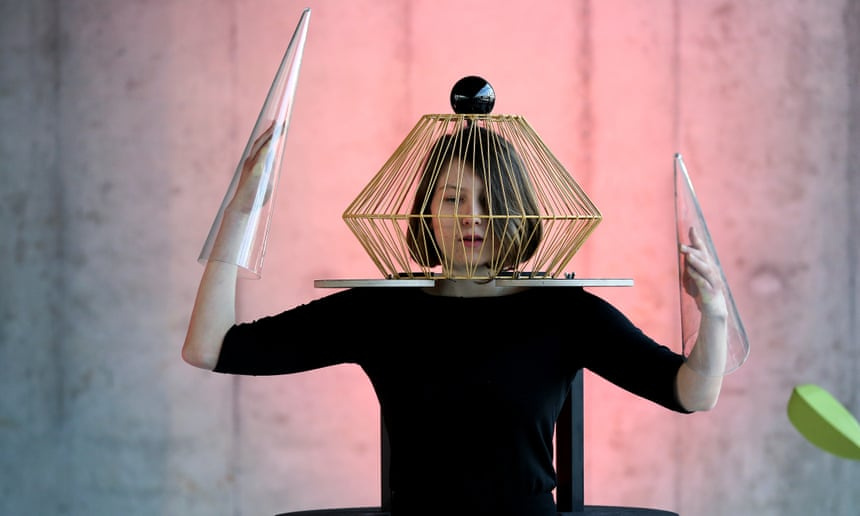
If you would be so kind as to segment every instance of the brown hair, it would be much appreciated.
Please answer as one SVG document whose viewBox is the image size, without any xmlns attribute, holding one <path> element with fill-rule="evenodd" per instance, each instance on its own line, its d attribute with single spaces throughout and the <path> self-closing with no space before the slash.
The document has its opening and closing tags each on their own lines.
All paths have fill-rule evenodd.
<svg viewBox="0 0 860 516">
<path fill-rule="evenodd" d="M 501 243 L 501 253 L 503 257 L 496 272 L 512 268 L 527 260 L 533 255 L 541 240 L 542 232 L 538 208 L 524 164 L 512 144 L 495 132 L 474 123 L 453 133 L 442 136 L 434 144 L 427 156 L 413 203 L 407 237 L 407 243 L 411 257 L 422 266 L 433 267 L 441 264 L 440 249 L 429 223 L 432 193 L 443 167 L 456 160 L 469 164 L 483 180 L 489 205 L 485 207 L 489 216 L 489 225 L 495 240 Z"/>
</svg>

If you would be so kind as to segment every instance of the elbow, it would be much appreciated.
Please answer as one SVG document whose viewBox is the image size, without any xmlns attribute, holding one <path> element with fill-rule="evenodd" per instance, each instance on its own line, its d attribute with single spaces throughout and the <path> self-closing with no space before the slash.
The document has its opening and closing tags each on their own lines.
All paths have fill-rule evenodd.
<svg viewBox="0 0 860 516">
<path fill-rule="evenodd" d="M 711 400 L 697 400 L 694 402 L 682 403 L 682 405 L 687 411 L 691 413 L 698 412 L 704 412 L 709 411 L 715 408 L 717 404 L 717 399 Z"/>
<path fill-rule="evenodd" d="M 678 399 L 681 406 L 689 412 L 704 412 L 712 410 L 716 407 L 719 397 L 719 391 L 715 391 L 711 390 L 710 392 L 697 392 L 693 393 L 687 392 L 679 392 Z"/>
<path fill-rule="evenodd" d="M 200 351 L 199 347 L 195 346 L 187 339 L 181 350 L 181 357 L 184 362 L 198 368 L 208 370 L 210 371 L 214 369 L 217 363 L 217 357 Z"/>
<path fill-rule="evenodd" d="M 700 412 L 712 410 L 716 407 L 722 386 L 722 376 L 708 376 L 702 375 L 685 363 L 680 368 L 677 373 L 675 387 L 677 400 L 684 409 L 691 412 Z"/>
</svg>

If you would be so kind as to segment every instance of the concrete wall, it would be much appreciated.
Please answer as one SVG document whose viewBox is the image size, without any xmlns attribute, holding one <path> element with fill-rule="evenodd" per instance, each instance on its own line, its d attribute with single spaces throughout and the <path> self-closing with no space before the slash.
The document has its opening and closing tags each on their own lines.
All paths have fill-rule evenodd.
<svg viewBox="0 0 860 516">
<path fill-rule="evenodd" d="M 302 8 L 312 7 L 310 27 L 263 278 L 241 282 L 240 315 L 255 318 L 327 293 L 313 288 L 314 278 L 376 277 L 377 272 L 339 216 L 423 113 L 449 113 L 448 92 L 458 78 L 475 73 L 489 79 L 499 95 L 494 112 L 523 114 L 605 214 L 603 222 L 570 265 L 582 277 L 634 277 L 635 288 L 600 290 L 657 339 L 679 349 L 671 156 L 683 152 L 753 348 L 747 364 L 727 378 L 719 406 L 711 412 L 681 417 L 646 404 L 590 375 L 586 379 L 587 503 L 663 507 L 687 516 L 856 514 L 860 505 L 860 463 L 830 456 L 806 442 L 789 424 L 784 409 L 793 385 L 812 381 L 826 387 L 854 413 L 860 414 L 859 285 L 860 4 L 849 0 L 761 2 L 744 1 L 616 0 L 463 2 L 451 0 L 173 0 L 1 0 L 0 5 L 0 466 L 0 514 L 263 515 L 290 510 L 378 503 L 378 410 L 367 380 L 350 366 L 278 378 L 240 378 L 205 373 L 180 362 L 179 352 L 200 272 L 197 256 Z"/>
</svg>

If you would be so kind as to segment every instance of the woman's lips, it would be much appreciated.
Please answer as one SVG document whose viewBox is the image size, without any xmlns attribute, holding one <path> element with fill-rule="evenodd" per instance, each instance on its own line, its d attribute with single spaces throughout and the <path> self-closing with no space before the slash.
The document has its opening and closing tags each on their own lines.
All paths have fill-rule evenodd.
<svg viewBox="0 0 860 516">
<path fill-rule="evenodd" d="M 483 245 L 483 238 L 479 236 L 473 236 L 469 237 L 464 237 L 461 241 L 465 248 L 475 248 L 479 247 Z"/>
</svg>

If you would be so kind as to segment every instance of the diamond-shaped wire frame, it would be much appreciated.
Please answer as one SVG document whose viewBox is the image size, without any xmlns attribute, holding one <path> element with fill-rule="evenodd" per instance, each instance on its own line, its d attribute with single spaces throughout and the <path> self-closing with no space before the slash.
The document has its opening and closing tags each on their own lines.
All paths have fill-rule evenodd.
<svg viewBox="0 0 860 516">
<path fill-rule="evenodd" d="M 467 114 L 432 114 L 423 116 L 380 170 L 343 213 L 343 218 L 386 279 L 421 279 L 429 277 L 452 279 L 483 279 L 496 277 L 533 278 L 554 278 L 564 274 L 564 269 L 603 217 L 582 189 L 523 118 L 513 115 Z M 474 203 L 460 205 L 461 180 L 470 167 L 483 182 L 483 211 L 477 214 L 470 209 Z M 440 184 L 457 184 L 454 195 L 433 195 Z M 470 224 L 482 224 L 483 240 L 472 242 Z M 436 235 L 433 228 L 447 224 L 456 228 Z M 454 209 L 445 211 L 445 202 L 455 204 Z"/>
</svg>

